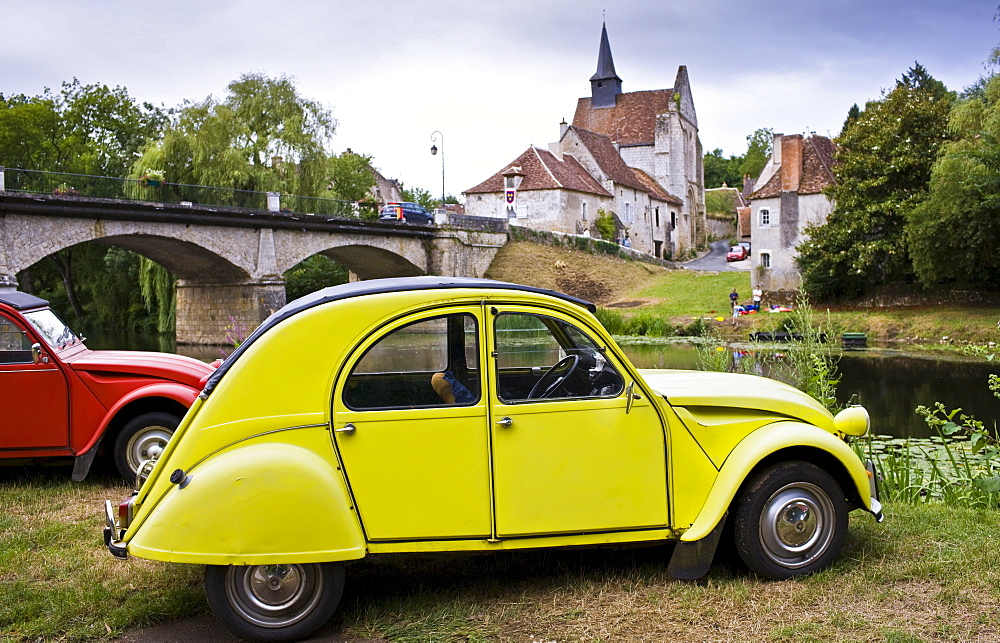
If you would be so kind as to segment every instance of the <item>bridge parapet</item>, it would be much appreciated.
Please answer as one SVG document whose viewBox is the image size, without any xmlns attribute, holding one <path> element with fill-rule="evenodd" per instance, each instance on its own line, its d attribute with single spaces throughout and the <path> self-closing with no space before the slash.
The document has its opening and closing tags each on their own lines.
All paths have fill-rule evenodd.
<svg viewBox="0 0 1000 643">
<path fill-rule="evenodd" d="M 45 194 L 33 195 L 0 193 L 0 289 L 15 289 L 16 274 L 55 252 L 79 243 L 98 240 L 136 252 L 161 264 L 181 279 L 177 285 L 177 342 L 186 343 L 224 344 L 228 328 L 234 324 L 253 330 L 265 317 L 285 304 L 283 273 L 315 253 L 330 257 L 361 278 L 422 275 L 482 277 L 499 248 L 507 241 L 506 221 L 464 216 L 442 227 L 413 226 L 402 223 L 324 217 L 218 207 L 141 202 Z"/>
</svg>

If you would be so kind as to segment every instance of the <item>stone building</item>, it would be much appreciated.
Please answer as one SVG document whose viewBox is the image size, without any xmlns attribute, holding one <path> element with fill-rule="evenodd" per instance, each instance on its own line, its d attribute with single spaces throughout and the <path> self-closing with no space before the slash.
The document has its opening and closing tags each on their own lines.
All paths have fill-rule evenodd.
<svg viewBox="0 0 1000 643">
<path fill-rule="evenodd" d="M 805 238 L 805 227 L 824 222 L 834 207 L 832 200 L 824 194 L 824 189 L 835 182 L 832 167 L 836 146 L 829 137 L 775 134 L 770 158 L 755 185 L 759 187 L 750 195 L 751 207 L 752 283 L 766 291 L 797 291 L 801 284 L 801 276 L 795 264 L 796 249 Z"/>
<path fill-rule="evenodd" d="M 627 237 L 633 247 L 658 257 L 677 258 L 705 241 L 702 150 L 686 67 L 679 67 L 673 88 L 623 94 L 614 66 L 606 29 L 602 28 L 597 71 L 591 79 L 591 97 L 579 98 L 572 124 L 561 123 L 559 141 L 550 145 L 548 151 L 533 147 L 490 178 L 465 192 L 468 215 L 510 217 L 518 224 L 541 230 L 594 233 L 593 223 L 600 208 L 614 215 L 621 242 Z M 560 177 L 571 179 L 567 184 Z"/>
</svg>

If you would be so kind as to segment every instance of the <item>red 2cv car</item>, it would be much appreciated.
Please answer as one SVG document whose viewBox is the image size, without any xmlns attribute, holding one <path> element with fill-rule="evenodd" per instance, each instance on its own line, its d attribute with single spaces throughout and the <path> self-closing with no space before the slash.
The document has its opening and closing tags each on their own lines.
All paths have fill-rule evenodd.
<svg viewBox="0 0 1000 643">
<path fill-rule="evenodd" d="M 49 308 L 47 301 L 24 292 L 0 292 L 0 464 L 74 457 L 73 480 L 84 480 L 99 452 L 110 452 L 121 475 L 131 482 L 141 462 L 160 454 L 213 368 L 193 358 L 163 353 L 127 351 L 93 351 Z"/>
</svg>

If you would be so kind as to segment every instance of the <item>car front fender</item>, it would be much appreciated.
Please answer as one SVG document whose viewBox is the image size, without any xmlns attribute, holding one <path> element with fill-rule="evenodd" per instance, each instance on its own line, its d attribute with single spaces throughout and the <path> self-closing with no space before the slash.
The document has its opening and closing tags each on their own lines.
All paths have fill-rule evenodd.
<svg viewBox="0 0 1000 643">
<path fill-rule="evenodd" d="M 864 465 L 848 444 L 832 434 L 817 427 L 797 422 L 783 421 L 765 426 L 751 433 L 736 446 L 722 466 L 702 509 L 693 523 L 681 536 L 681 541 L 697 541 L 708 536 L 723 517 L 741 486 L 756 466 L 767 457 L 785 449 L 811 449 L 824 452 L 841 464 L 849 477 L 855 489 L 848 488 L 843 491 L 850 497 L 855 491 L 866 509 L 872 510 L 870 488 L 867 472 Z"/>
<path fill-rule="evenodd" d="M 153 398 L 161 398 L 170 400 L 182 405 L 185 409 L 189 409 L 200 392 L 191 387 L 182 384 L 171 382 L 159 382 L 137 388 L 118 399 L 115 403 L 105 414 L 97 431 L 91 435 L 87 443 L 77 451 L 77 455 L 85 454 L 95 447 L 107 430 L 111 423 L 125 407 L 139 400 Z"/>
<path fill-rule="evenodd" d="M 158 499 L 147 498 L 147 515 L 124 535 L 128 553 L 143 558 L 173 562 L 224 565 L 319 562 L 361 559 L 366 553 L 364 537 L 344 480 L 335 461 L 323 456 L 319 440 L 329 441 L 328 430 L 317 428 L 275 432 L 236 445 L 214 455 L 176 476 L 177 481 Z M 282 436 L 280 443 L 273 436 Z"/>
</svg>

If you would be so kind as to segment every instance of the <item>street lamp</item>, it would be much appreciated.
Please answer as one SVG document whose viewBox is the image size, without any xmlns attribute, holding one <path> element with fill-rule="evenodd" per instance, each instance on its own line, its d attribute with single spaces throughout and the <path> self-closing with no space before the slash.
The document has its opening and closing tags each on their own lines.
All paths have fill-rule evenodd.
<svg viewBox="0 0 1000 643">
<path fill-rule="evenodd" d="M 432 155 L 436 155 L 438 152 L 438 148 L 436 144 L 437 138 L 440 135 L 441 143 L 441 153 L 442 175 L 442 190 L 441 209 L 445 210 L 445 180 L 444 157 L 444 139 L 443 134 L 439 131 L 434 131 L 431 138 L 432 142 L 432 146 L 430 149 Z"/>
</svg>

